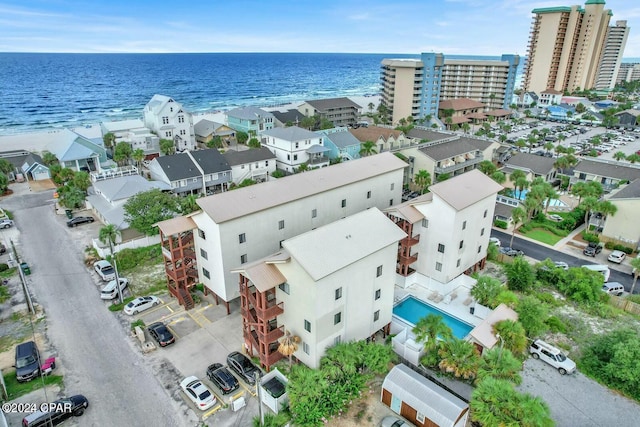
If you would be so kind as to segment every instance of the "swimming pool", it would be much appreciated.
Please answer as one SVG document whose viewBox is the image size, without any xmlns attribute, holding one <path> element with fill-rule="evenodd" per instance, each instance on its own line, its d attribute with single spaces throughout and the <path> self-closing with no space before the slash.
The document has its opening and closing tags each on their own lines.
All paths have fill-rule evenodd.
<svg viewBox="0 0 640 427">
<path fill-rule="evenodd" d="M 525 199 L 528 192 L 528 190 L 524 189 L 521 191 L 517 189 L 513 190 L 513 196 L 518 199 L 520 200 L 524 200 Z M 566 207 L 567 205 L 563 202 L 561 200 L 555 199 L 550 199 L 549 207 Z M 546 199 L 544 203 L 546 204 Z"/>
<path fill-rule="evenodd" d="M 474 327 L 426 303 L 419 300 L 412 296 L 408 296 L 393 308 L 393 314 L 408 323 L 415 326 L 421 318 L 425 317 L 429 314 L 435 314 L 441 316 L 445 324 L 451 328 L 454 336 L 461 339 L 467 336 Z"/>
</svg>

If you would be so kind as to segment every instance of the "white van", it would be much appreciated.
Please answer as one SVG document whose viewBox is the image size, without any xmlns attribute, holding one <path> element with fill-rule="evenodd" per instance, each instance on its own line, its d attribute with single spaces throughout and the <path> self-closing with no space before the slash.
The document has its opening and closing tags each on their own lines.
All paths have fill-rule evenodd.
<svg viewBox="0 0 640 427">
<path fill-rule="evenodd" d="M 606 265 L 583 265 L 582 267 L 595 271 L 599 272 L 603 275 L 604 281 L 604 282 L 608 282 L 610 275 L 610 270 L 608 266 Z"/>
<path fill-rule="evenodd" d="M 564 353 L 557 348 L 541 340 L 536 340 L 531 343 L 529 350 L 530 353 L 533 358 L 542 360 L 554 367 L 563 375 L 575 372 L 576 368 L 575 362 L 565 356 Z"/>
<path fill-rule="evenodd" d="M 611 295 L 622 296 L 625 290 L 623 285 L 618 282 L 609 282 L 604 284 L 602 290 L 607 293 Z"/>
</svg>

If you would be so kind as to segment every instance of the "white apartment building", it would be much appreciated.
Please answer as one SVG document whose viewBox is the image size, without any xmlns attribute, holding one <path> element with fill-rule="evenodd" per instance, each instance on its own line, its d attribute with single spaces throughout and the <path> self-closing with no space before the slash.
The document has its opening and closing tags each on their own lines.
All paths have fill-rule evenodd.
<svg viewBox="0 0 640 427">
<path fill-rule="evenodd" d="M 174 141 L 176 150 L 180 152 L 194 150 L 196 146 L 196 142 L 192 115 L 183 108 L 182 104 L 167 96 L 155 94 L 145 107 L 143 113 L 144 125 L 156 133 L 160 139 L 168 139 Z"/>
<path fill-rule="evenodd" d="M 277 168 L 287 172 L 293 173 L 304 163 L 311 169 L 327 166 L 329 165 L 329 158 L 324 154 L 331 150 L 323 146 L 323 135 L 295 126 L 289 127 L 278 127 L 266 130 L 261 133 L 262 142 L 263 146 L 267 147 L 276 157 L 276 164 Z"/>
<path fill-rule="evenodd" d="M 232 274 L 230 270 L 274 253 L 281 249 L 282 242 L 295 236 L 373 207 L 383 209 L 401 201 L 403 174 L 406 163 L 389 152 L 364 158 L 263 183 L 198 199 L 201 211 L 189 216 L 197 227 L 194 238 L 197 266 L 198 280 L 217 296 L 227 302 L 239 297 L 238 274 Z"/>
<path fill-rule="evenodd" d="M 595 85 L 595 89 L 602 90 L 609 90 L 614 88 L 622 60 L 626 44 L 630 29 L 627 25 L 627 20 L 617 20 L 614 26 L 608 27 L 604 48 L 601 57 Z"/>
<path fill-rule="evenodd" d="M 503 187 L 479 171 L 473 170 L 431 186 L 429 193 L 383 211 L 399 226 L 411 236 L 401 242 L 398 264 L 398 284 L 410 285 L 421 281 L 420 276 L 426 277 L 445 285 L 463 273 L 473 271 L 483 267 L 488 246 L 497 194 Z"/>
<path fill-rule="evenodd" d="M 277 351 L 277 330 L 285 330 L 302 339 L 294 356 L 309 367 L 317 368 L 327 348 L 341 342 L 366 339 L 390 324 L 392 315 L 397 243 L 407 235 L 375 207 L 283 241 L 283 250 L 262 260 L 244 265 L 235 271 L 245 278 L 246 288 L 242 298 L 245 343 L 250 353 L 257 349 L 262 363 L 268 367 L 281 356 Z M 261 310 L 259 293 L 266 292 L 275 287 L 275 304 L 269 307 L 280 307 L 275 334 L 261 336 L 259 332 L 261 323 L 267 326 L 274 318 L 261 318 L 260 313 L 269 309 Z M 253 308 L 257 312 L 254 319 L 250 313 Z"/>
</svg>

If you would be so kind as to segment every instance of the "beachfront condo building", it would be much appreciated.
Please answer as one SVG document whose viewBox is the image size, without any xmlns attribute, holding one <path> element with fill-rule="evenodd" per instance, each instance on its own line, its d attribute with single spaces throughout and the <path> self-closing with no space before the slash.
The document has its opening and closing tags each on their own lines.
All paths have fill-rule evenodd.
<svg viewBox="0 0 640 427">
<path fill-rule="evenodd" d="M 396 283 L 401 286 L 408 286 L 414 283 L 436 282 L 444 286 L 462 274 L 477 271 L 484 268 L 492 225 L 497 193 L 504 188 L 478 170 L 472 170 L 429 187 L 430 192 L 411 200 L 384 210 L 388 217 L 394 221 L 408 236 L 400 241 L 398 252 L 397 276 Z"/>
<path fill-rule="evenodd" d="M 279 339 L 287 332 L 301 339 L 298 349 L 292 356 L 309 367 L 318 368 L 326 349 L 338 343 L 368 339 L 381 330 L 389 334 L 394 300 L 395 270 L 398 242 L 407 235 L 375 207 L 282 241 L 282 249 L 264 258 L 244 264 L 232 271 L 239 275 L 240 299 L 245 347 L 249 354 L 258 356 L 262 365 L 267 369 L 284 356 L 278 351 Z"/>
<path fill-rule="evenodd" d="M 528 46 L 528 58 L 523 83 L 523 90 L 539 93 L 548 89 L 552 89 L 562 92 L 594 88 L 608 31 L 608 27 L 612 11 L 605 8 L 605 0 L 587 0 L 584 6 L 551 7 L 537 8 L 532 11 L 534 15 Z"/>
<path fill-rule="evenodd" d="M 629 82 L 637 80 L 640 80 L 640 63 L 621 63 L 616 79 L 616 84 L 619 84 L 623 82 Z"/>
<path fill-rule="evenodd" d="M 221 299 L 227 304 L 240 296 L 238 277 L 232 270 L 277 252 L 285 240 L 370 208 L 384 209 L 401 201 L 404 168 L 408 165 L 390 152 L 375 155 L 266 182 L 197 199 L 200 211 L 184 217 L 179 217 L 159 223 L 169 291 L 183 304 L 189 305 L 188 288 L 202 282 L 206 292 L 213 293 L 215 300 Z"/>
<path fill-rule="evenodd" d="M 419 59 L 386 59 L 382 61 L 381 70 L 382 92 L 381 103 L 386 107 L 393 124 L 399 123 L 401 119 L 411 117 L 415 120 L 434 118 L 438 115 L 440 101 L 464 98 L 483 103 L 486 111 L 509 108 L 515 86 L 516 73 L 520 58 L 516 55 L 502 55 L 501 60 L 493 60 L 480 57 L 466 57 L 465 59 L 447 58 L 441 53 L 422 53 Z"/>
<path fill-rule="evenodd" d="M 152 98 L 146 105 L 143 112 L 143 117 L 144 125 L 151 130 L 161 139 L 172 140 L 175 144 L 175 148 L 178 152 L 195 150 L 196 143 L 194 127 L 192 115 L 183 108 L 182 104 L 167 96 L 156 94 Z"/>
<path fill-rule="evenodd" d="M 608 27 L 604 48 L 602 53 L 595 85 L 595 89 L 600 90 L 612 90 L 615 86 L 617 77 L 620 67 L 630 28 L 626 25 L 628 21 L 620 20 L 613 26 Z"/>
</svg>

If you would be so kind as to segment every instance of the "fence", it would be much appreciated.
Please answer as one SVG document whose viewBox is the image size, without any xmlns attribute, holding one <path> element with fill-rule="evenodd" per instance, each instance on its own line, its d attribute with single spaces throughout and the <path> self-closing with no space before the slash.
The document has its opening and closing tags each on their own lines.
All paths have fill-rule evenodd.
<svg viewBox="0 0 640 427">
<path fill-rule="evenodd" d="M 633 314 L 640 315 L 640 305 L 624 298 L 615 296 L 611 296 L 610 300 L 610 304 L 616 307 L 625 311 Z"/>
<path fill-rule="evenodd" d="M 127 248 L 131 249 L 150 246 L 156 244 L 160 244 L 160 238 L 159 234 L 154 236 L 146 236 L 115 244 L 113 248 L 116 253 L 122 250 Z M 93 239 L 92 242 L 93 246 L 101 257 L 104 257 L 110 253 L 109 246 L 104 244 L 98 239 Z"/>
</svg>

